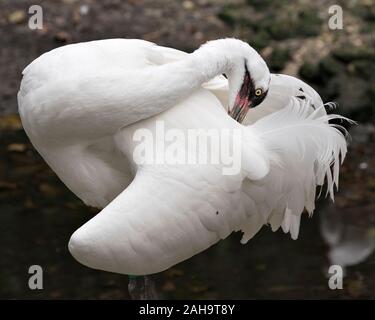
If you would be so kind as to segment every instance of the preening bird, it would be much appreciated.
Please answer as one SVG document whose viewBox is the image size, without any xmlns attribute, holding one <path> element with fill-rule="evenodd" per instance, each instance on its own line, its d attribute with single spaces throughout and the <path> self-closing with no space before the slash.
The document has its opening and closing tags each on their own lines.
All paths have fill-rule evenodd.
<svg viewBox="0 0 375 320">
<path fill-rule="evenodd" d="M 113 39 L 68 45 L 45 53 L 25 68 L 18 97 L 20 114 L 24 128 L 34 146 L 69 189 L 88 205 L 101 208 L 101 212 L 73 233 L 69 243 L 69 250 L 78 261 L 92 268 L 125 274 L 142 275 L 160 272 L 206 249 L 235 231 L 243 231 L 242 243 L 246 243 L 265 225 L 270 225 L 274 232 L 280 227 L 294 239 L 298 237 L 300 218 L 304 209 L 312 215 L 316 196 L 316 187 L 327 183 L 327 191 L 333 198 L 334 186 L 338 184 L 339 166 L 346 153 L 346 141 L 344 135 L 337 126 L 329 124 L 329 120 L 341 117 L 326 114 L 321 98 L 310 86 L 293 77 L 270 74 L 266 64 L 257 52 L 246 43 L 235 39 L 222 39 L 208 42 L 191 54 L 140 40 Z M 137 163 L 133 157 L 137 142 L 132 138 L 138 129 L 147 129 L 156 136 L 156 121 L 163 121 L 167 129 L 178 129 L 186 134 L 191 129 L 235 129 L 241 132 L 242 169 L 235 175 L 222 175 L 223 164 L 175 164 Z"/>
</svg>

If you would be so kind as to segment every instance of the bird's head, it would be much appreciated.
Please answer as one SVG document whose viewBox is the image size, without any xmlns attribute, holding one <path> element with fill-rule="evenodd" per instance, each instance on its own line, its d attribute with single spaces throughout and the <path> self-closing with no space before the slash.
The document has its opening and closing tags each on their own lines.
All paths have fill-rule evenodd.
<svg viewBox="0 0 375 320">
<path fill-rule="evenodd" d="M 243 120 L 246 115 L 248 110 L 260 104 L 264 100 L 267 95 L 271 77 L 268 67 L 262 57 L 251 47 L 244 42 L 242 48 L 243 52 L 236 57 L 227 75 L 229 83 L 229 115 L 239 122 Z"/>
</svg>

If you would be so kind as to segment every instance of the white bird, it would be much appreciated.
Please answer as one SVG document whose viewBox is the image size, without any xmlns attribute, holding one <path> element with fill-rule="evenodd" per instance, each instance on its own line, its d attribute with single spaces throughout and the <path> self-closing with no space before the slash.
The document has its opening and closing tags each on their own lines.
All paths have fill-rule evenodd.
<svg viewBox="0 0 375 320">
<path fill-rule="evenodd" d="M 310 87 L 298 79 L 282 75 L 270 75 L 266 64 L 256 51 L 240 40 L 226 39 L 211 41 L 191 54 L 160 46 L 141 40 L 112 39 L 69 45 L 45 53 L 26 67 L 18 96 L 20 114 L 24 128 L 35 147 L 64 183 L 86 204 L 104 209 L 74 233 L 69 241 L 69 250 L 78 261 L 92 268 L 125 274 L 142 275 L 160 272 L 206 249 L 235 231 L 243 231 L 242 243 L 246 242 L 268 223 L 275 232 L 280 226 L 296 240 L 299 230 L 300 217 L 305 208 L 310 214 L 314 211 L 315 189 L 327 180 L 328 191 L 333 197 L 333 187 L 338 184 L 339 163 L 346 155 L 346 140 L 338 128 L 327 121 L 341 116 L 327 115 L 319 95 Z M 177 128 L 187 134 L 188 129 L 239 129 L 242 134 L 242 166 L 239 173 L 231 176 L 221 174 L 223 165 L 137 164 L 132 156 L 138 143 L 132 138 L 137 129 L 146 128 L 156 135 L 156 121 L 163 121 L 166 129 Z"/>
</svg>

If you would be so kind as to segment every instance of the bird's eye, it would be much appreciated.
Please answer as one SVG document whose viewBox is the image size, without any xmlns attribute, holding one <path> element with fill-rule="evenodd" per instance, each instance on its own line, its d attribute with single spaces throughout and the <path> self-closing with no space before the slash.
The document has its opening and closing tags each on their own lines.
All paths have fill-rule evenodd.
<svg viewBox="0 0 375 320">
<path fill-rule="evenodd" d="M 256 96 L 260 96 L 262 93 L 263 92 L 262 89 L 256 89 L 255 94 Z"/>
</svg>

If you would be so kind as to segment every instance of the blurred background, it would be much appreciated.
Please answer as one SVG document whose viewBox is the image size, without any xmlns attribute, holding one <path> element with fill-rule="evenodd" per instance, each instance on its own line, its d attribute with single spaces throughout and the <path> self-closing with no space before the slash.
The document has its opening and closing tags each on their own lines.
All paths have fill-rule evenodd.
<svg viewBox="0 0 375 320">
<path fill-rule="evenodd" d="M 352 137 L 349 153 L 341 172 L 340 190 L 333 205 L 327 200 L 321 199 L 313 217 L 302 219 L 299 239 L 294 241 L 280 231 L 273 233 L 266 226 L 246 245 L 239 244 L 240 234 L 235 234 L 204 252 L 154 277 L 160 297 L 176 299 L 267 299 L 344 299 L 375 298 L 375 158 L 375 112 L 375 0 L 318 1 L 226 0 L 189 0 L 183 1 L 161 0 L 76 0 L 48 1 L 0 0 L 0 267 L 0 299 L 26 298 L 59 299 L 127 299 L 127 277 L 89 269 L 75 261 L 68 251 L 67 244 L 72 233 L 98 211 L 88 208 L 63 185 L 32 147 L 21 126 L 17 112 L 16 97 L 24 67 L 44 52 L 69 43 L 116 37 L 143 39 L 190 52 L 207 40 L 234 36 L 248 42 L 262 54 L 272 71 L 297 76 L 313 86 L 321 95 L 324 101 L 336 101 L 339 105 L 337 112 L 356 120 L 359 124 L 350 130 Z M 331 290 L 328 286 L 327 270 L 332 263 L 344 266 L 345 274 L 343 290 Z M 35 264 L 42 266 L 44 273 L 44 290 L 30 290 L 28 286 L 28 267 Z M 32 30 L 28 27 L 29 7 L 37 3 L 43 8 L 43 30 Z M 329 6 L 339 4 L 343 10 L 343 30 L 328 29 Z"/>
</svg>

